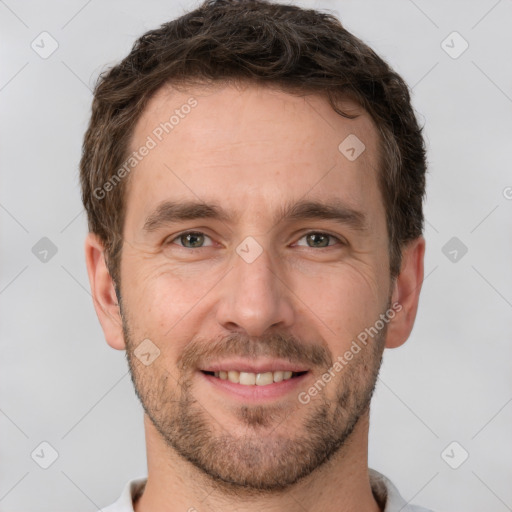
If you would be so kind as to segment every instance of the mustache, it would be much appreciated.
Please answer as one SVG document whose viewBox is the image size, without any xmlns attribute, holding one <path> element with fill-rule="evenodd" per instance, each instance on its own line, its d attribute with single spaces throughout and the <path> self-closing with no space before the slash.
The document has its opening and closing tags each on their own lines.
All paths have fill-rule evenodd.
<svg viewBox="0 0 512 512">
<path fill-rule="evenodd" d="M 333 364 L 333 358 L 324 343 L 316 344 L 307 344 L 300 341 L 294 336 L 281 333 L 276 333 L 263 337 L 254 338 L 237 333 L 233 333 L 226 337 L 218 340 L 207 340 L 195 339 L 188 343 L 178 361 L 178 367 L 182 370 L 194 369 L 200 366 L 225 357 L 236 356 L 250 358 L 263 357 L 261 356 L 283 359 L 293 363 L 324 368 L 330 368 Z"/>
</svg>

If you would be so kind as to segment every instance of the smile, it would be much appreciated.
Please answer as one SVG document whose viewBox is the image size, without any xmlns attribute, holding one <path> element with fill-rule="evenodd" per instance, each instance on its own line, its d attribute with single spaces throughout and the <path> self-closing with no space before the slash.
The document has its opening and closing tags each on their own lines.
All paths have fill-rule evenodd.
<svg viewBox="0 0 512 512">
<path fill-rule="evenodd" d="M 307 372 L 294 372 L 287 370 L 282 370 L 262 372 L 258 373 L 234 370 L 221 370 L 213 372 L 204 371 L 203 373 L 213 376 L 222 380 L 226 380 L 230 382 L 248 386 L 264 386 L 288 380 L 306 373 Z"/>
</svg>

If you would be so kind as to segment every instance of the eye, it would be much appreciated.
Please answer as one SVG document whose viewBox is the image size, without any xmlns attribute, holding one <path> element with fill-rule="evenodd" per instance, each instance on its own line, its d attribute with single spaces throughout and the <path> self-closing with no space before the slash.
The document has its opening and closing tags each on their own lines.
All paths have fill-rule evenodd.
<svg viewBox="0 0 512 512">
<path fill-rule="evenodd" d="M 333 239 L 342 244 L 343 246 L 343 242 L 338 238 L 334 236 L 327 233 L 319 232 L 310 232 L 305 235 L 298 241 L 306 239 L 306 243 L 308 247 L 317 248 L 323 248 L 328 247 L 334 244 L 329 244 L 329 240 Z M 297 243 L 297 245 L 305 245 L 303 244 Z"/>
<path fill-rule="evenodd" d="M 176 244 L 186 248 L 199 248 L 204 247 L 204 243 L 205 239 L 212 239 L 203 233 L 194 231 L 189 231 L 180 234 L 173 239 L 168 241 L 167 244 L 172 244 L 177 240 L 182 243 Z"/>
<path fill-rule="evenodd" d="M 213 245 L 209 236 L 201 232 L 195 231 L 189 231 L 187 232 L 183 232 L 167 242 L 166 243 L 167 245 L 175 243 L 182 247 L 190 249 L 207 247 Z M 337 244 L 329 243 L 333 240 L 344 246 L 344 242 L 337 237 L 323 232 L 309 232 L 300 238 L 296 245 L 301 246 L 305 246 L 312 248 L 326 248 Z M 305 238 L 306 244 L 299 242 Z M 205 245 L 205 240 L 210 240 L 210 243 Z"/>
</svg>

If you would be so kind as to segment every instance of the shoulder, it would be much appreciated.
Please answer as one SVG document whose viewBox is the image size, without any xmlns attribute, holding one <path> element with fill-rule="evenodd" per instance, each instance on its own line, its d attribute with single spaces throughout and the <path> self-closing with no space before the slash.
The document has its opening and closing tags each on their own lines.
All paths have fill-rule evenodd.
<svg viewBox="0 0 512 512">
<path fill-rule="evenodd" d="M 133 498 L 142 491 L 146 483 L 147 479 L 146 477 L 138 477 L 127 482 L 124 487 L 120 496 L 116 502 L 106 507 L 101 508 L 98 512 L 133 512 Z"/>
<path fill-rule="evenodd" d="M 369 472 L 371 488 L 376 500 L 383 509 L 383 512 L 434 512 L 428 509 L 407 503 L 401 495 L 395 485 L 386 477 L 380 473 L 370 468 Z"/>
</svg>

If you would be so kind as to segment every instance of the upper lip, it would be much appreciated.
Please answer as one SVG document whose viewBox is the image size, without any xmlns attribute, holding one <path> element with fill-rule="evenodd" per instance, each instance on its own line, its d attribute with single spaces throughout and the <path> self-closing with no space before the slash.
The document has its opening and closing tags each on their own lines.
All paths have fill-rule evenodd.
<svg viewBox="0 0 512 512">
<path fill-rule="evenodd" d="M 199 369 L 203 371 L 213 372 L 234 370 L 252 373 L 260 373 L 280 371 L 304 372 L 309 370 L 307 367 L 299 363 L 293 363 L 287 360 L 267 358 L 260 358 L 256 360 L 251 360 L 239 358 L 231 358 L 217 361 L 203 365 Z"/>
</svg>

